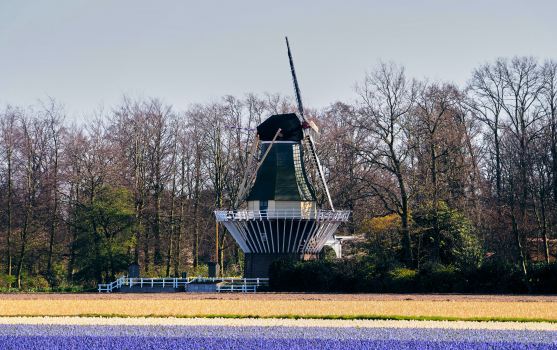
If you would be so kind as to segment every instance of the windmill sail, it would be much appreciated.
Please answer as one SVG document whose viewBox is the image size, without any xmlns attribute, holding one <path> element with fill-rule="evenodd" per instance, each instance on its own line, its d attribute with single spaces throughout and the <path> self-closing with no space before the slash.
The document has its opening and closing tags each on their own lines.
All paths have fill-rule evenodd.
<svg viewBox="0 0 557 350">
<path fill-rule="evenodd" d="M 295 72 L 295 70 L 291 53 L 289 45 L 288 39 L 289 38 L 285 37 L 288 51 L 289 62 L 290 64 L 292 76 L 298 107 L 299 112 L 300 114 L 300 118 L 302 122 L 306 122 L 304 115 L 303 105 L 302 103 L 300 91 L 297 80 Z"/>
<path fill-rule="evenodd" d="M 310 166 L 314 168 L 318 174 L 318 181 L 320 186 L 326 194 L 330 207 L 334 212 L 334 208 L 329 191 L 317 152 L 313 138 L 309 130 L 311 127 L 305 118 L 303 106 L 300 91 L 297 80 L 292 57 L 289 45 L 288 39 L 286 36 L 286 41 L 293 82 L 301 121 L 304 127 L 304 135 L 305 137 L 304 142 L 305 150 L 308 154 L 310 161 Z"/>
</svg>

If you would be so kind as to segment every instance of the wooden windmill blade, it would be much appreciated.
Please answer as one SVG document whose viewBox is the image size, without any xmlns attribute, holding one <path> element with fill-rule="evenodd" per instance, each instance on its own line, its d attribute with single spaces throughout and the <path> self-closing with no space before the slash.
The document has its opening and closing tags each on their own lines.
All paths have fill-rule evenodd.
<svg viewBox="0 0 557 350">
<path fill-rule="evenodd" d="M 244 178 L 238 194 L 234 208 L 235 209 L 244 202 L 252 187 L 254 185 L 258 170 L 265 160 L 275 141 L 280 134 L 281 129 L 279 128 L 273 138 L 270 145 L 257 163 L 254 170 L 250 176 L 249 172 L 251 167 L 252 161 L 255 158 L 251 156 L 249 164 L 244 175 Z M 252 146 L 250 153 L 254 154 L 260 143 L 259 137 L 256 137 Z"/>
<path fill-rule="evenodd" d="M 245 170 L 241 185 L 239 189 L 237 197 L 233 208 L 236 209 L 242 204 L 246 196 L 246 193 L 250 190 L 246 187 L 248 179 L 254 160 L 256 159 L 256 152 L 260 143 L 257 133 L 254 137 L 254 140 L 248 156 L 249 160 Z"/>
<path fill-rule="evenodd" d="M 331 199 L 329 190 L 327 185 L 322 167 L 317 153 L 315 144 L 311 135 L 308 133 L 304 142 L 305 146 L 306 145 L 305 149 L 308 154 L 310 161 L 318 174 L 318 180 L 319 184 L 322 188 L 326 194 L 331 210 L 335 210 Z"/>
<path fill-rule="evenodd" d="M 317 130 L 305 119 L 300 90 L 298 84 L 293 61 L 287 36 L 286 40 L 289 60 L 297 103 L 301 121 L 304 129 L 304 143 L 306 152 L 308 152 L 308 156 L 310 160 L 310 166 L 314 168 L 318 174 L 318 179 L 317 181 L 326 194 L 330 207 L 334 212 L 334 208 L 321 164 L 317 154 L 316 146 L 310 131 L 312 129 Z"/>
</svg>

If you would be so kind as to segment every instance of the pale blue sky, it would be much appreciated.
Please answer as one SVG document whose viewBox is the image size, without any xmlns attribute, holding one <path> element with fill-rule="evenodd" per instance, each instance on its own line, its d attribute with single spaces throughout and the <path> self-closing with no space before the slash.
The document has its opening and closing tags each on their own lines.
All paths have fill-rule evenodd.
<svg viewBox="0 0 557 350">
<path fill-rule="evenodd" d="M 410 76 L 452 81 L 462 86 L 477 65 L 501 56 L 532 55 L 541 59 L 557 57 L 557 0 L 501 1 L 402 0 L 384 1 L 270 1 L 108 0 L 83 1 L 79 0 L 0 0 L 0 104 L 28 105 L 49 95 L 64 103 L 70 112 L 78 117 L 89 113 L 101 103 L 109 107 L 120 101 L 122 93 L 137 93 L 160 98 L 180 109 L 196 102 L 205 102 L 227 94 L 239 96 L 251 92 L 293 94 L 284 37 L 288 35 L 305 106 L 324 107 L 337 100 L 347 101 L 355 97 L 353 87 L 380 59 L 404 64 Z"/>
</svg>

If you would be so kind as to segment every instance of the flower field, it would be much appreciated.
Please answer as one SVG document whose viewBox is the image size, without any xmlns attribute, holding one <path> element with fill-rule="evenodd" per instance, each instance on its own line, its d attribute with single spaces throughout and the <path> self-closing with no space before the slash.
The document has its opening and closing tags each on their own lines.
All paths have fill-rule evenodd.
<svg viewBox="0 0 557 350">
<path fill-rule="evenodd" d="M 145 298 L 132 300 L 120 299 L 66 300 L 62 299 L 50 300 L 0 300 L 0 316 L 40 316 L 45 315 L 56 316 L 107 315 L 146 316 L 201 316 L 205 315 L 276 316 L 292 315 L 305 316 L 331 316 L 382 315 L 446 317 L 463 318 L 512 318 L 557 320 L 557 303 L 535 302 L 479 302 L 457 301 L 407 301 L 403 300 L 381 301 L 346 300 L 333 302 L 325 300 L 252 300 L 246 299 L 232 300 L 192 299 L 188 300 L 156 299 Z"/>
<path fill-rule="evenodd" d="M 252 295 L 145 295 L 127 296 L 115 295 L 42 295 L 0 296 L 0 349 L 281 349 L 557 349 L 557 306 L 557 302 L 551 298 L 542 300 L 523 297 L 502 301 L 496 299 L 474 300 L 463 298 L 427 300 L 407 300 L 398 296 L 388 297 L 360 296 L 264 294 Z M 414 317 L 512 319 L 530 320 L 535 322 L 494 322 L 363 319 L 367 316 L 381 318 Z M 347 318 L 355 315 L 357 319 L 319 319 L 336 315 Z M 542 318 L 549 322 L 539 322 Z M 294 315 L 302 318 L 289 318 Z"/>
<path fill-rule="evenodd" d="M 199 349 L 359 349 L 557 349 L 557 325 L 551 323 L 412 321 L 365 320 L 269 319 L 177 318 L 26 317 L 0 317 L 0 348 L 5 349 L 172 349 L 192 348 Z"/>
</svg>

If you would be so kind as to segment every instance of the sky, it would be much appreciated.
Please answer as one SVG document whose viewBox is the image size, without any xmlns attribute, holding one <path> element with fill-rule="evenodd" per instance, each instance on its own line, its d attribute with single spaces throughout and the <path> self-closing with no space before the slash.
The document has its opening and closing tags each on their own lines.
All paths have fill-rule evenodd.
<svg viewBox="0 0 557 350">
<path fill-rule="evenodd" d="M 51 97 L 64 104 L 70 115 L 77 118 L 89 115 L 101 106 L 110 107 L 117 105 L 125 94 L 159 98 L 179 110 L 192 104 L 213 101 L 225 95 L 243 96 L 248 93 L 262 95 L 266 92 L 293 95 L 293 90 L 284 36 L 288 36 L 304 104 L 308 107 L 323 108 L 336 101 L 349 101 L 356 98 L 353 86 L 380 61 L 394 61 L 405 66 L 408 76 L 452 82 L 464 87 L 473 69 L 498 57 L 533 56 L 543 60 L 550 58 L 557 59 L 557 0 L 468 0 L 464 1 L 442 0 L 293 1 L 147 0 L 0 0 L 0 105 L 32 105 Z"/>
</svg>

